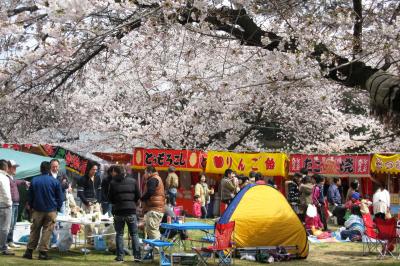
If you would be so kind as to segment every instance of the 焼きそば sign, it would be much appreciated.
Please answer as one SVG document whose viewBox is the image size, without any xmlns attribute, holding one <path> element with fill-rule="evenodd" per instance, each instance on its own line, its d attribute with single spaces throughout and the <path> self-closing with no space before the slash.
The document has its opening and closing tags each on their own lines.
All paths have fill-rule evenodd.
<svg viewBox="0 0 400 266">
<path fill-rule="evenodd" d="M 206 173 L 223 174 L 226 169 L 231 169 L 237 173 L 248 175 L 250 171 L 259 172 L 263 175 L 268 176 L 286 176 L 286 166 L 287 158 L 286 154 L 280 153 L 236 153 L 230 152 L 208 151 L 207 156 Z"/>
<path fill-rule="evenodd" d="M 169 166 L 173 166 L 179 171 L 202 171 L 202 167 L 201 163 L 203 159 L 203 155 L 201 151 L 181 150 L 152 149 L 135 148 L 133 153 L 132 164 L 133 169 L 144 169 L 148 166 L 154 166 L 158 170 L 167 170 Z"/>
<path fill-rule="evenodd" d="M 372 172 L 381 173 L 400 174 L 400 154 L 390 155 L 386 155 L 374 154 L 371 161 L 371 168 Z"/>
<path fill-rule="evenodd" d="M 366 177 L 370 175 L 370 155 L 339 155 L 299 154 L 291 154 L 290 156 L 289 171 L 290 175 L 300 171 L 302 168 L 306 168 L 310 172 L 316 174 L 320 174 L 328 176 L 359 177 Z"/>
<path fill-rule="evenodd" d="M 76 173 L 82 176 L 86 174 L 87 167 L 89 160 L 83 157 L 78 154 L 61 147 L 48 144 L 44 144 L 46 145 L 40 145 L 41 148 L 47 156 L 60 159 L 64 159 L 66 163 L 66 167 L 71 171 Z"/>
</svg>

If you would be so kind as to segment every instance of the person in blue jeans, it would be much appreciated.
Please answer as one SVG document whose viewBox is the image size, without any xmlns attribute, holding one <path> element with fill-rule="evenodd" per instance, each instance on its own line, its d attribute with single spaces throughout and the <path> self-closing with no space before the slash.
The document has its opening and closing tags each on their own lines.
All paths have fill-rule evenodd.
<svg viewBox="0 0 400 266">
<path fill-rule="evenodd" d="M 7 238 L 8 246 L 13 248 L 17 248 L 21 246 L 14 243 L 13 240 L 13 234 L 15 226 L 17 221 L 20 201 L 20 197 L 18 187 L 24 184 L 25 188 L 28 188 L 30 183 L 28 181 L 22 180 L 17 180 L 15 179 L 16 171 L 19 166 L 14 160 L 9 160 L 8 163 L 8 170 L 7 172 L 10 184 L 10 188 L 12 200 L 12 215 L 10 229 Z"/>
<path fill-rule="evenodd" d="M 114 225 L 116 232 L 116 241 L 117 255 L 115 259 L 117 261 L 124 261 L 124 242 L 123 237 L 125 224 L 127 225 L 130 236 L 132 240 L 132 247 L 134 259 L 136 261 L 141 261 L 141 255 L 138 234 L 138 224 L 136 212 L 136 206 L 141 196 L 137 181 L 133 178 L 126 175 L 126 172 L 123 166 L 116 165 L 111 172 L 112 178 L 111 182 L 109 184 L 109 188 L 108 197 L 109 201 L 112 205 L 112 213 L 114 217 Z"/>
</svg>

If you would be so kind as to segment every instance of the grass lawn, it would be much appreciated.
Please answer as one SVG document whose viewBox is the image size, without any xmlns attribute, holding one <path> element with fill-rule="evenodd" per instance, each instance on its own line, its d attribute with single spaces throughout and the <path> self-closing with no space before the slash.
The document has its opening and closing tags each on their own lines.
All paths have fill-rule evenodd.
<svg viewBox="0 0 400 266">
<path fill-rule="evenodd" d="M 400 260 L 389 258 L 381 260 L 377 260 L 377 255 L 373 254 L 366 256 L 362 255 L 362 243 L 323 243 L 321 244 L 310 244 L 310 248 L 309 257 L 305 260 L 294 260 L 286 262 L 281 262 L 282 265 L 366 265 L 400 265 Z M 115 256 L 110 253 L 93 251 L 85 257 L 78 248 L 65 253 L 61 253 L 56 250 L 49 252 L 53 259 L 49 261 L 41 261 L 37 260 L 37 252 L 34 253 L 34 260 L 29 260 L 23 259 L 22 256 L 25 248 L 15 249 L 16 256 L 0 256 L 0 265 L 72 265 L 76 266 L 81 265 L 94 265 L 98 266 L 103 265 L 117 264 L 124 265 L 133 265 L 132 257 L 128 256 L 125 257 L 125 262 L 121 264 L 114 261 Z M 239 265 L 266 265 L 264 264 L 236 259 L 234 264 Z M 195 238 L 200 235 L 190 231 L 189 236 Z M 157 256 L 154 265 L 158 265 L 158 258 Z M 150 263 L 140 263 L 147 265 L 153 265 Z M 207 223 L 214 223 L 208 219 Z M 188 248 L 191 243 L 187 243 Z"/>
</svg>

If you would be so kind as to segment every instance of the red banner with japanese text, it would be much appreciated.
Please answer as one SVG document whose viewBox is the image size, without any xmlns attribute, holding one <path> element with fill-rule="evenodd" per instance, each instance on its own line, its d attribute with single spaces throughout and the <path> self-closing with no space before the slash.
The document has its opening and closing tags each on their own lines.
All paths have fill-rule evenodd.
<svg viewBox="0 0 400 266">
<path fill-rule="evenodd" d="M 319 174 L 327 176 L 350 177 L 370 177 L 370 155 L 325 155 L 313 154 L 309 155 L 305 154 L 291 154 L 290 156 L 289 171 L 290 175 L 300 171 L 303 167 L 307 169 L 314 174 Z"/>
<path fill-rule="evenodd" d="M 229 168 L 239 174 L 243 174 L 248 175 L 250 171 L 259 172 L 265 176 L 287 176 L 287 156 L 283 153 L 238 153 L 228 152 L 208 151 L 207 156 L 206 173 L 224 174 L 225 170 Z"/>
<path fill-rule="evenodd" d="M 199 151 L 185 150 L 178 150 L 156 149 L 135 148 L 133 152 L 132 165 L 132 169 L 144 169 L 148 166 L 154 166 L 158 170 L 167 170 L 169 166 L 174 166 L 177 171 L 187 171 L 200 172 L 203 170 L 202 163 L 204 156 L 203 152 Z"/>
</svg>

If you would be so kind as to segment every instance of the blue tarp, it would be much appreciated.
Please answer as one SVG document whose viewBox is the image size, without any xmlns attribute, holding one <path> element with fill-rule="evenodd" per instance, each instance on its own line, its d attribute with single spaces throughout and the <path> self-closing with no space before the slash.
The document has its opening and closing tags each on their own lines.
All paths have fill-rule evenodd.
<svg viewBox="0 0 400 266">
<path fill-rule="evenodd" d="M 22 179 L 34 176 L 40 175 L 40 166 L 41 162 L 45 161 L 49 161 L 53 158 L 22 152 L 16 151 L 9 149 L 0 148 L 0 159 L 10 160 L 14 160 L 19 166 L 17 169 L 15 179 Z M 60 164 L 60 172 L 65 172 L 65 161 L 59 158 Z"/>
</svg>

